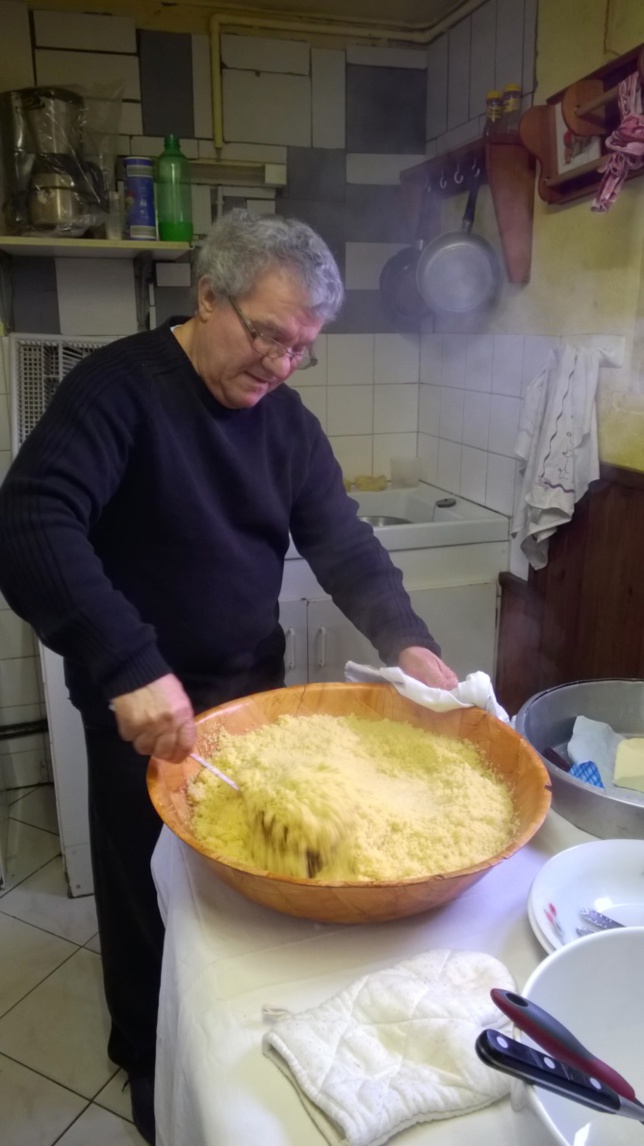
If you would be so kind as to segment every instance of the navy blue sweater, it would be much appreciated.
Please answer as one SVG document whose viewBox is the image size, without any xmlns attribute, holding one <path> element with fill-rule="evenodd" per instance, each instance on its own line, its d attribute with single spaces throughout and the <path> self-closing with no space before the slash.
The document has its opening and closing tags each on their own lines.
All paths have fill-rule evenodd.
<svg viewBox="0 0 644 1146">
<path fill-rule="evenodd" d="M 72 701 L 86 713 L 169 672 L 176 673 L 198 706 L 205 686 L 282 649 L 277 600 L 290 536 L 340 610 L 373 642 L 384 662 L 393 663 L 402 648 L 415 644 L 439 651 L 423 622 L 414 614 L 400 574 L 367 525 L 356 518 L 356 503 L 345 494 L 340 470 L 318 422 L 291 387 L 282 385 L 251 409 L 230 410 L 220 405 L 207 389 L 167 325 L 117 341 L 85 358 L 62 382 L 46 412 L 21 449 L 0 491 L 0 586 L 13 610 L 30 622 L 43 643 L 64 656 Z"/>
</svg>

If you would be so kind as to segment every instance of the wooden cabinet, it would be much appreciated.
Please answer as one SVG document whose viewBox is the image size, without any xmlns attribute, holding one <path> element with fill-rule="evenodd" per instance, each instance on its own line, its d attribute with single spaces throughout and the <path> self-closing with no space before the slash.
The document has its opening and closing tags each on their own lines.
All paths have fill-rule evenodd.
<svg viewBox="0 0 644 1146">
<path fill-rule="evenodd" d="M 644 577 L 642 567 L 642 538 L 644 534 L 644 473 L 602 465 L 600 478 L 576 506 L 572 522 L 559 528 L 551 540 L 548 565 L 541 571 L 531 570 L 527 581 L 501 573 L 501 602 L 495 688 L 500 702 L 514 715 L 523 702 L 538 691 L 575 680 L 618 677 L 644 678 Z"/>
</svg>

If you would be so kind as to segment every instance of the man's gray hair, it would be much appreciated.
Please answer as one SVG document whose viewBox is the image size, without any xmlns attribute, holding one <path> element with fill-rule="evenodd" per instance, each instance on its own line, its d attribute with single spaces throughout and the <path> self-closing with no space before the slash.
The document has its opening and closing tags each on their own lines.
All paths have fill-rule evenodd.
<svg viewBox="0 0 644 1146">
<path fill-rule="evenodd" d="M 197 256 L 196 269 L 197 282 L 203 277 L 208 278 L 215 296 L 243 298 L 251 292 L 259 276 L 268 271 L 285 268 L 299 278 L 308 296 L 308 309 L 320 320 L 326 323 L 337 315 L 344 297 L 344 290 L 337 264 L 327 245 L 311 227 L 297 220 L 274 215 L 256 215 L 242 209 L 233 209 L 213 224 Z"/>
</svg>

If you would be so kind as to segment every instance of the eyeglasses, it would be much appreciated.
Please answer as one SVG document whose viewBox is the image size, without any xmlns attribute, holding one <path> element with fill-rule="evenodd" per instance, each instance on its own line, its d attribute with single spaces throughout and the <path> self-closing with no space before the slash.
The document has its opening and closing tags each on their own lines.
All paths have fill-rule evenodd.
<svg viewBox="0 0 644 1146">
<path fill-rule="evenodd" d="M 263 357 L 276 360 L 287 356 L 293 369 L 304 370 L 316 365 L 318 360 L 312 352 L 312 348 L 306 347 L 291 349 L 284 346 L 276 340 L 257 329 L 245 316 L 232 296 L 228 296 L 231 305 L 249 335 L 253 348 Z"/>
</svg>

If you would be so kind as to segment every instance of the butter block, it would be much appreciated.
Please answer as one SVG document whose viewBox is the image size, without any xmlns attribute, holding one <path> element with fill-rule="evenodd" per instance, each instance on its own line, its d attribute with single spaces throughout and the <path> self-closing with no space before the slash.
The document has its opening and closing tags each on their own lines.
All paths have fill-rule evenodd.
<svg viewBox="0 0 644 1146">
<path fill-rule="evenodd" d="M 614 783 L 618 786 L 644 792 L 644 738 L 640 737 L 624 738 L 618 746 L 616 755 L 614 775 Z"/>
</svg>

